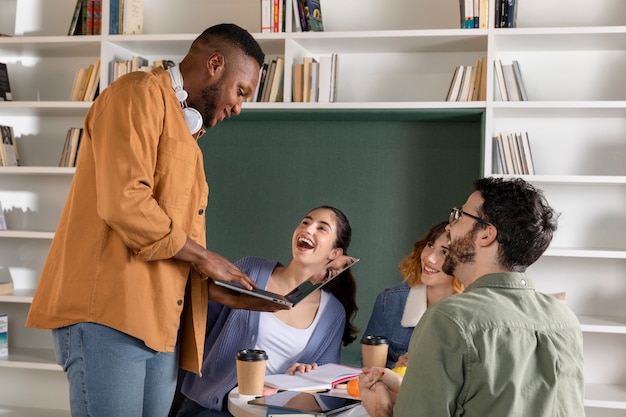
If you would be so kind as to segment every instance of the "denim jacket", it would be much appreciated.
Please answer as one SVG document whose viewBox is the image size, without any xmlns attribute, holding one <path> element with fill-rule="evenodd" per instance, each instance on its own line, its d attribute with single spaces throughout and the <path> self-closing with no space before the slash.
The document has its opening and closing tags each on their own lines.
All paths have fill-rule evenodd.
<svg viewBox="0 0 626 417">
<path fill-rule="evenodd" d="M 401 355 L 407 352 L 409 343 L 414 327 L 405 327 L 401 325 L 401 322 L 410 288 L 407 283 L 403 283 L 384 289 L 377 297 L 366 329 L 362 337 L 369 335 L 384 336 L 389 339 L 389 350 L 387 360 L 387 368 L 393 368 L 396 362 Z"/>
</svg>

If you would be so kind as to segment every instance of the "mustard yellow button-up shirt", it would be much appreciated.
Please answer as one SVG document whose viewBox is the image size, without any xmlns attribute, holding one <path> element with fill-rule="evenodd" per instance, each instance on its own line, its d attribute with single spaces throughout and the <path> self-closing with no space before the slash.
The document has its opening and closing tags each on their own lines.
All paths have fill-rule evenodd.
<svg viewBox="0 0 626 417">
<path fill-rule="evenodd" d="M 178 330 L 182 326 L 181 363 L 187 369 L 198 372 L 202 359 L 208 297 L 207 285 L 188 264 L 171 258 L 183 247 L 187 237 L 206 246 L 205 215 L 208 193 L 201 150 L 186 125 L 166 71 L 159 69 L 150 73 L 136 72 L 120 78 L 102 91 L 86 115 L 75 175 L 26 322 L 28 327 L 57 328 L 81 322 L 93 322 L 108 326 L 142 340 L 153 350 L 172 352 L 177 342 Z"/>
</svg>

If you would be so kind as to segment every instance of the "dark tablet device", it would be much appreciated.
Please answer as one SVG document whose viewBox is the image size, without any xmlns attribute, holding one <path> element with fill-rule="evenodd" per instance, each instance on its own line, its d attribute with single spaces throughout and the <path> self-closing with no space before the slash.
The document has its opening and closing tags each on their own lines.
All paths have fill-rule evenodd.
<svg viewBox="0 0 626 417">
<path fill-rule="evenodd" d="M 245 289 L 237 283 L 213 279 L 215 284 L 238 292 L 247 294 L 283 305 L 294 306 L 314 292 L 327 284 L 336 277 L 359 261 L 359 258 L 352 258 L 352 263 L 333 268 L 332 265 L 334 261 L 331 261 L 321 270 L 302 283 L 285 295 L 278 294 L 257 288 L 250 290 Z"/>
<path fill-rule="evenodd" d="M 260 397 L 248 401 L 248 404 L 270 407 L 274 408 L 307 413 L 313 413 L 325 415 L 331 415 L 354 407 L 360 404 L 360 400 L 352 398 L 340 397 L 319 393 L 312 393 L 296 391 L 285 391 L 272 395 Z"/>
</svg>

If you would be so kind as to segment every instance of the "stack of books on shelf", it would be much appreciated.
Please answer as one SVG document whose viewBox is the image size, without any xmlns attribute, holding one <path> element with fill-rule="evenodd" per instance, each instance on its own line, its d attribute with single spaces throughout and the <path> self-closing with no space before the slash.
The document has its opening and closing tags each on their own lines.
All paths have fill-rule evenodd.
<svg viewBox="0 0 626 417">
<path fill-rule="evenodd" d="M 83 128 L 71 127 L 73 128 L 68 129 L 64 145 L 59 163 L 59 167 L 75 167 L 76 165 L 77 157 L 83 133 Z"/>
<path fill-rule="evenodd" d="M 527 132 L 517 133 L 512 133 L 503 132 L 493 137 L 494 143 L 494 150 L 496 157 L 495 171 L 502 174 L 525 175 L 534 175 L 535 171 L 534 164 L 528 134 Z"/>
<path fill-rule="evenodd" d="M 465 29 L 471 29 L 476 28 L 485 29 L 488 27 L 489 13 L 489 0 L 459 0 L 460 12 L 460 28 Z"/>
<path fill-rule="evenodd" d="M 285 32 L 285 4 L 286 0 L 261 0 L 261 33 Z"/>
<path fill-rule="evenodd" d="M 294 63 L 292 68 L 293 72 L 292 84 L 293 102 L 313 102 L 328 103 L 336 101 L 337 70 L 338 60 L 338 54 L 320 54 L 317 59 L 312 57 L 304 57 L 302 63 Z"/>
<path fill-rule="evenodd" d="M 456 68 L 446 97 L 446 101 L 486 101 L 486 67 L 487 57 L 485 56 L 476 61 L 475 65 L 461 65 Z"/>
<path fill-rule="evenodd" d="M 264 63 L 261 72 L 256 90 L 253 95 L 248 101 L 251 102 L 283 102 L 284 78 L 284 57 L 280 56 L 271 59 L 269 62 Z"/>
<path fill-rule="evenodd" d="M 110 0 L 109 31 L 110 34 L 143 34 L 144 12 L 144 0 Z"/>
<path fill-rule="evenodd" d="M 2 138 L 2 142 L 0 145 L 0 166 L 19 166 L 19 154 L 15 139 L 14 131 L 12 126 L 0 125 L 0 130 Z"/>
<path fill-rule="evenodd" d="M 285 24 L 288 17 L 285 12 L 287 1 L 292 1 L 293 21 L 293 32 L 312 31 L 323 31 L 323 21 L 320 0 L 261 0 L 261 33 L 285 32 Z"/>
<path fill-rule="evenodd" d="M 101 34 L 102 20 L 102 0 L 76 0 L 76 3 L 68 32 L 68 36 L 77 35 L 97 35 Z"/>
<path fill-rule="evenodd" d="M 138 34 L 143 33 L 144 5 L 144 0 L 110 0 L 109 31 L 110 34 Z M 102 26 L 102 0 L 76 0 L 76 3 L 68 31 L 68 36 L 77 35 L 97 35 L 101 34 Z"/>
<path fill-rule="evenodd" d="M 501 59 L 494 60 L 496 78 L 498 87 L 502 101 L 527 101 L 528 97 L 522 76 L 520 66 L 517 60 L 513 60 L 511 64 L 502 64 Z"/>
<path fill-rule="evenodd" d="M 10 278 L 6 281 L 4 280 L 8 278 L 1 277 L 0 280 L 0 294 L 4 295 L 5 294 L 11 294 L 14 289 L 14 285 Z M 0 230 L 6 230 L 6 224 L 4 221 L 4 214 L 2 211 L 2 207 L 0 203 Z M 0 323 L 0 333 L 2 332 L 1 327 L 2 327 Z"/>
<path fill-rule="evenodd" d="M 0 63 L 0 101 L 13 101 L 11 90 L 9 79 L 8 69 L 6 63 Z"/>
<path fill-rule="evenodd" d="M 517 21 L 517 0 L 495 0 L 494 28 L 515 28 Z"/>
<path fill-rule="evenodd" d="M 113 60 L 109 62 L 109 70 L 108 83 L 110 84 L 123 75 L 135 71 L 144 71 L 149 72 L 154 68 L 159 67 L 165 68 L 164 63 L 167 60 L 159 60 L 150 65 L 148 59 L 138 56 L 134 56 L 129 60 Z"/>
<path fill-rule="evenodd" d="M 100 58 L 96 58 L 93 63 L 86 68 L 78 68 L 76 71 L 75 77 L 70 97 L 70 101 L 93 101 L 98 94 L 99 90 L 100 72 Z"/>
</svg>

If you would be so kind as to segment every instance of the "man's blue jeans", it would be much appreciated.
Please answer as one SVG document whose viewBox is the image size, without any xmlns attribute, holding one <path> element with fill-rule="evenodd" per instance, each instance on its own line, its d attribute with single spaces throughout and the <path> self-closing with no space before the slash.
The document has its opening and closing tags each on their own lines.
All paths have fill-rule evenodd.
<svg viewBox="0 0 626 417">
<path fill-rule="evenodd" d="M 52 330 L 57 361 L 66 372 L 69 383 L 71 413 L 72 417 L 167 417 L 176 387 L 178 364 L 178 352 L 168 353 L 157 352 L 149 348 L 140 340 L 108 327 L 93 323 L 79 323 L 74 325 Z"/>
</svg>

